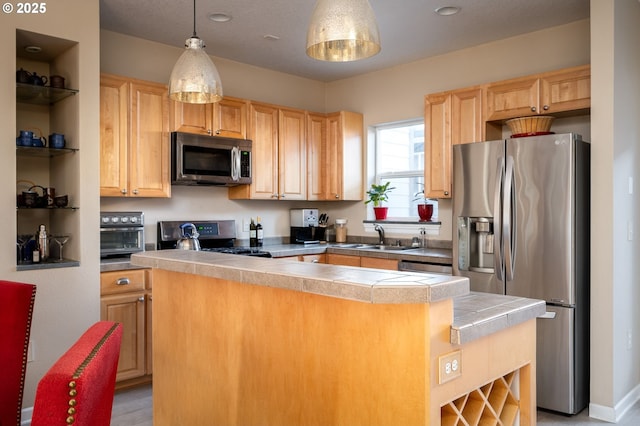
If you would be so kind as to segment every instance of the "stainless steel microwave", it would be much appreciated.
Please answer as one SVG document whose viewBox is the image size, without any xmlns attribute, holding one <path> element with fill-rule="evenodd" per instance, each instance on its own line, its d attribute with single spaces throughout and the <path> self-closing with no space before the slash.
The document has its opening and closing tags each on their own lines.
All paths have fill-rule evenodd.
<svg viewBox="0 0 640 426">
<path fill-rule="evenodd" d="M 252 140 L 247 140 L 194 134 L 179 132 L 171 132 L 172 185 L 207 185 L 232 186 L 251 183 L 251 156 Z"/>
</svg>

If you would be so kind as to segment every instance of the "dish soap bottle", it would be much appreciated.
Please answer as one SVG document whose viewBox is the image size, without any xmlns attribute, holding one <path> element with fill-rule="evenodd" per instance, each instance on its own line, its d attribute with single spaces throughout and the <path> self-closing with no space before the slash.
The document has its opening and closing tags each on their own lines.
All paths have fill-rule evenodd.
<svg viewBox="0 0 640 426">
<path fill-rule="evenodd" d="M 258 215 L 257 219 L 256 228 L 256 238 L 258 248 L 263 246 L 263 227 L 260 222 L 260 218 Z"/>
<path fill-rule="evenodd" d="M 250 247 L 256 247 L 257 245 L 257 228 L 253 218 L 251 218 L 250 227 Z"/>
</svg>

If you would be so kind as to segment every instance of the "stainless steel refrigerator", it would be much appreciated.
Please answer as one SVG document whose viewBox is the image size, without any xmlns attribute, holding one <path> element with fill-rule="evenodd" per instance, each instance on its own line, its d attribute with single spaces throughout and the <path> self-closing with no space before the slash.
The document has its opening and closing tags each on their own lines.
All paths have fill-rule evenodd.
<svg viewBox="0 0 640 426">
<path fill-rule="evenodd" d="M 453 147 L 453 266 L 454 274 L 469 277 L 472 291 L 488 292 L 541 299 L 547 301 L 547 313 L 537 321 L 537 407 L 574 415 L 587 406 L 589 392 L 589 228 L 590 148 L 577 134 L 548 135 L 457 145 Z"/>
</svg>

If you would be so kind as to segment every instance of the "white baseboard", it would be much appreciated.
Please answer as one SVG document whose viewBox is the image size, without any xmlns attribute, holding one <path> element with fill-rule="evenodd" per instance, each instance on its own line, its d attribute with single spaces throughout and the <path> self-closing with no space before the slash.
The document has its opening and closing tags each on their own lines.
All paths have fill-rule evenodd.
<svg viewBox="0 0 640 426">
<path fill-rule="evenodd" d="M 33 407 L 29 407 L 27 408 L 23 408 L 21 412 L 21 426 L 30 426 L 33 412 Z"/>
<path fill-rule="evenodd" d="M 610 407 L 592 403 L 589 404 L 589 417 L 613 423 L 618 423 L 624 415 L 634 404 L 640 400 L 640 385 L 638 385 L 623 398 L 613 407 Z"/>
</svg>

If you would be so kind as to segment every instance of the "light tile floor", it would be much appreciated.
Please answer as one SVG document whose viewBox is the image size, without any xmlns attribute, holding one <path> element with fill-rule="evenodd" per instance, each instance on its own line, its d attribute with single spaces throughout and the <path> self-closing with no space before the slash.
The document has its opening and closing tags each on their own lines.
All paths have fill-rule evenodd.
<svg viewBox="0 0 640 426">
<path fill-rule="evenodd" d="M 153 426 L 152 415 L 152 392 L 151 385 L 149 385 L 116 392 L 114 402 L 111 426 Z M 610 423 L 594 419 L 588 417 L 588 408 L 574 416 L 569 416 L 561 415 L 541 410 L 538 411 L 537 422 L 537 426 L 584 426 L 613 425 Z M 616 426 L 636 426 L 640 425 L 640 402 L 638 402 L 627 412 Z"/>
</svg>

